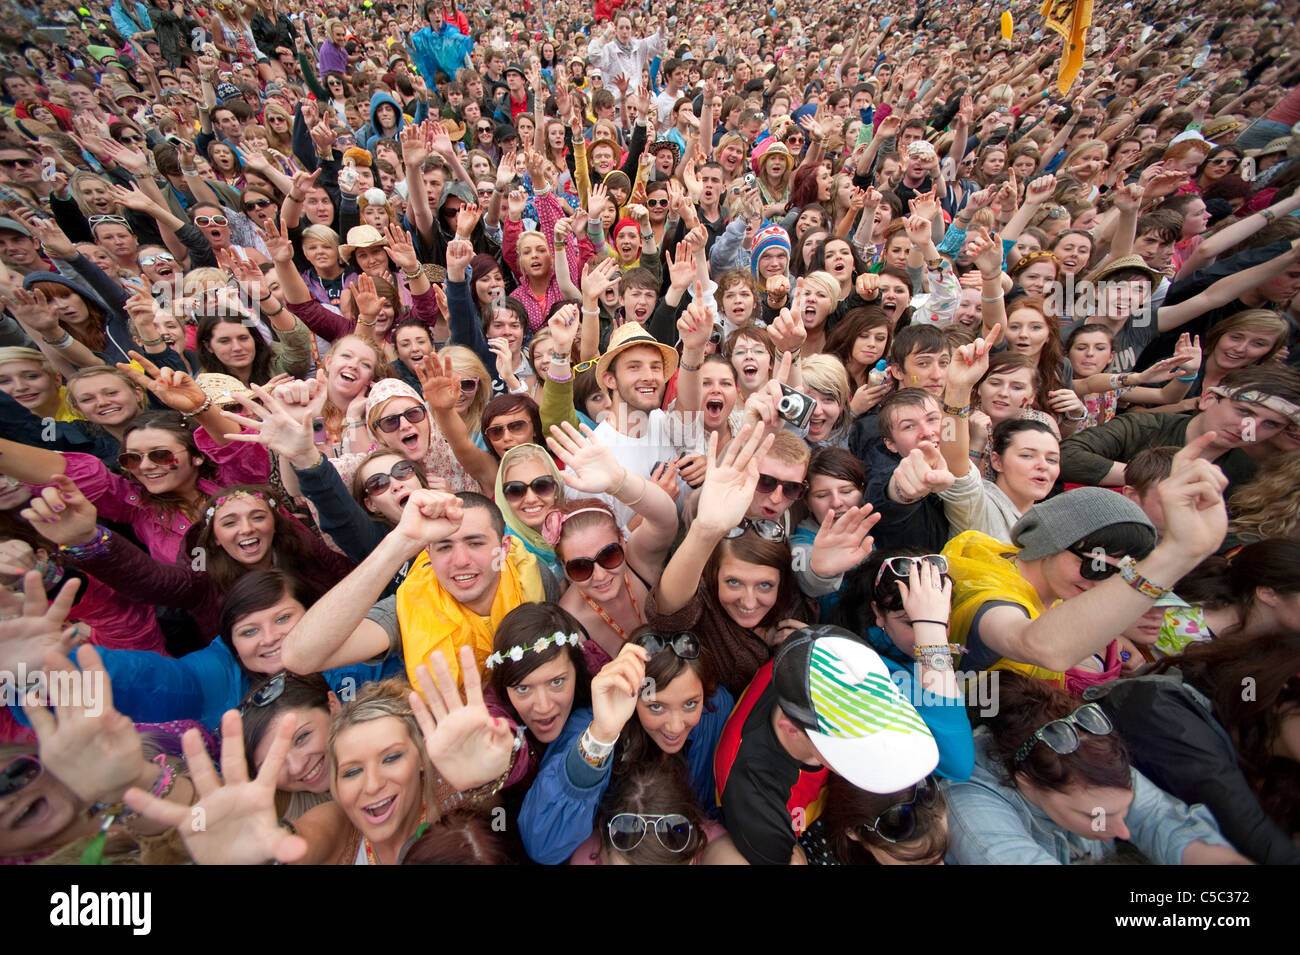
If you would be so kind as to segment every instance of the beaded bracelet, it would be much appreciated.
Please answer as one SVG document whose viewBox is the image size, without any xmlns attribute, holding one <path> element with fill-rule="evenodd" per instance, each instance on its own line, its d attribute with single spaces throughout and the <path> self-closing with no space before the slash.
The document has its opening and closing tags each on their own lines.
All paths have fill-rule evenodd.
<svg viewBox="0 0 1300 955">
<path fill-rule="evenodd" d="M 189 420 L 201 414 L 211 408 L 213 403 L 212 399 L 209 395 L 200 407 L 191 412 L 181 412 L 182 418 Z"/>
<path fill-rule="evenodd" d="M 954 407 L 942 402 L 942 409 L 944 414 L 950 415 L 961 418 L 968 417 L 971 408 L 970 404 L 959 407 Z"/>
<path fill-rule="evenodd" d="M 108 549 L 108 543 L 111 537 L 111 531 L 101 525 L 96 524 L 96 537 L 87 543 L 78 545 L 59 545 L 59 551 L 73 558 L 78 559 L 100 556 L 106 553 Z"/>
</svg>

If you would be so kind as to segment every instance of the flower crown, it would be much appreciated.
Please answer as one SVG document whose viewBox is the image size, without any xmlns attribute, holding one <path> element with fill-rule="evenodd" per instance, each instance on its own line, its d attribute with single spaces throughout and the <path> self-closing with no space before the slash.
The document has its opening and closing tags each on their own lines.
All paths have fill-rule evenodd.
<svg viewBox="0 0 1300 955">
<path fill-rule="evenodd" d="M 260 492 L 254 491 L 237 490 L 227 494 L 223 495 L 215 499 L 211 505 L 205 510 L 205 524 L 210 523 L 218 509 L 231 502 L 244 498 L 254 498 L 262 501 L 273 509 L 278 506 L 275 498 L 266 496 Z"/>
<path fill-rule="evenodd" d="M 583 637 L 575 633 L 567 634 L 558 631 L 547 637 L 541 637 L 531 645 L 517 645 L 505 650 L 496 652 L 489 656 L 484 664 L 487 670 L 503 665 L 507 659 L 518 663 L 527 652 L 541 653 L 552 645 L 581 647 L 584 641 Z"/>
</svg>

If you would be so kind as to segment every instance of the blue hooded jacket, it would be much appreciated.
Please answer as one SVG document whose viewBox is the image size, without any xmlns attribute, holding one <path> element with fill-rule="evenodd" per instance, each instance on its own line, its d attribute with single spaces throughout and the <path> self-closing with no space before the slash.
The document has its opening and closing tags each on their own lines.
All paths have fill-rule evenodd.
<svg viewBox="0 0 1300 955">
<path fill-rule="evenodd" d="M 402 107 L 388 92 L 378 91 L 371 98 L 369 117 L 369 125 L 371 132 L 364 143 L 364 147 L 373 153 L 376 144 L 383 138 L 396 138 L 406 122 Z M 378 107 L 385 104 L 390 105 L 396 110 L 398 117 L 398 123 L 396 129 L 386 132 L 382 131 L 376 115 Z"/>
</svg>

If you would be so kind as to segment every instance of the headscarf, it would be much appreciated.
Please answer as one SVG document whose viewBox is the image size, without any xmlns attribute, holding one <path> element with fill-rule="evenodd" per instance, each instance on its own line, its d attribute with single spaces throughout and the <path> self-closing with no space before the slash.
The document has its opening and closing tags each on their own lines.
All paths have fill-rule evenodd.
<svg viewBox="0 0 1300 955">
<path fill-rule="evenodd" d="M 503 488 L 506 480 L 506 475 L 514 462 L 525 458 L 543 460 L 548 469 L 548 473 L 557 483 L 557 505 L 561 499 L 564 485 L 559 471 L 549 453 L 536 444 L 523 444 L 510 449 L 502 455 L 498 469 L 495 487 L 495 501 L 504 517 L 511 536 L 518 538 L 531 553 L 554 570 L 559 570 L 559 561 L 554 548 L 545 541 L 540 532 L 528 527 L 518 517 L 505 497 Z"/>
</svg>

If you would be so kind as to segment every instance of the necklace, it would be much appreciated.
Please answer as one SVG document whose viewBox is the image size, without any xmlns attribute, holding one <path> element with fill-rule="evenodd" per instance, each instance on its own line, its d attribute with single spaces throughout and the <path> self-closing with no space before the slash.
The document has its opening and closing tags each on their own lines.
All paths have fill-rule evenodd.
<svg viewBox="0 0 1300 955">
<path fill-rule="evenodd" d="M 580 592 L 581 597 L 591 609 L 598 614 L 601 618 L 622 640 L 626 642 L 627 635 L 624 629 L 598 604 L 584 592 Z M 638 605 L 632 593 L 629 579 L 625 574 L 624 581 L 626 590 L 633 609 L 639 619 L 640 613 Z"/>
</svg>

